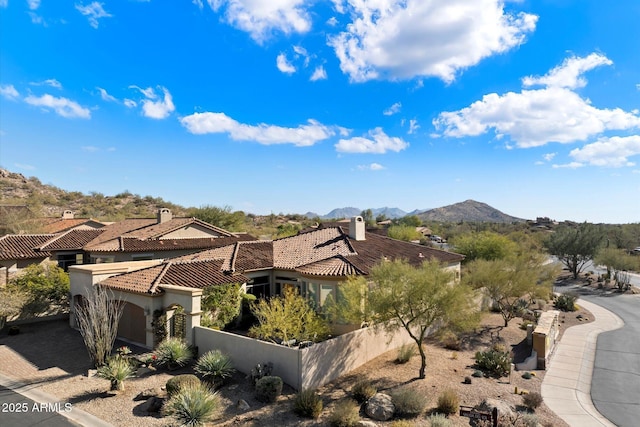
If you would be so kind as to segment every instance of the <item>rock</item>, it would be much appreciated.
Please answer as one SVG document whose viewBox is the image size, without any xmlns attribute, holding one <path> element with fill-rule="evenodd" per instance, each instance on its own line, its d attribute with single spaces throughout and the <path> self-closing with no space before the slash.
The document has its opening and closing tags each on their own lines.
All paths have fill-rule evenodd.
<svg viewBox="0 0 640 427">
<path fill-rule="evenodd" d="M 87 377 L 93 377 L 97 375 L 97 369 L 89 369 L 87 372 Z"/>
<path fill-rule="evenodd" d="M 386 421 L 392 418 L 395 411 L 395 407 L 390 396 L 386 394 L 382 393 L 377 393 L 368 400 L 366 406 L 365 411 L 368 416 L 373 419 L 380 421 Z"/>
<path fill-rule="evenodd" d="M 238 410 L 245 412 L 249 410 L 250 408 L 249 404 L 243 399 L 239 399 L 241 400 L 238 400 L 237 405 L 236 404 Z"/>
<path fill-rule="evenodd" d="M 377 427 L 377 425 L 375 422 L 367 420 L 360 420 L 356 425 L 356 427 Z"/>
<path fill-rule="evenodd" d="M 148 398 L 143 407 L 142 406 L 142 410 L 147 412 L 150 413 L 159 413 L 164 403 L 164 399 L 154 396 L 152 397 Z"/>
<path fill-rule="evenodd" d="M 511 405 L 503 400 L 490 398 L 485 398 L 481 404 L 475 408 L 482 411 L 492 412 L 494 408 L 497 408 L 499 416 L 505 416 L 509 417 L 514 415 L 515 408 Z"/>
<path fill-rule="evenodd" d="M 133 400 L 135 401 L 146 400 L 152 397 L 157 397 L 160 393 L 161 395 L 161 390 L 159 389 L 150 388 L 140 392 Z"/>
<path fill-rule="evenodd" d="M 136 376 L 139 377 L 140 377 L 149 373 L 153 371 L 152 370 L 146 367 L 141 367 L 136 370 Z"/>
</svg>

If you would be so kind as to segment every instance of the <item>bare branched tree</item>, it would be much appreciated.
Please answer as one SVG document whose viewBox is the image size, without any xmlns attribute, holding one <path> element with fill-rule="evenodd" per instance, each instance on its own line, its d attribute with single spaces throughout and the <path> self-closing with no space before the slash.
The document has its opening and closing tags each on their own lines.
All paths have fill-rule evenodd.
<svg viewBox="0 0 640 427">
<path fill-rule="evenodd" d="M 115 299 L 111 291 L 100 286 L 96 286 L 90 294 L 84 299 L 82 304 L 76 305 L 76 316 L 78 325 L 90 357 L 94 363 L 96 367 L 104 365 L 112 350 L 117 334 L 118 326 L 124 307 L 123 301 L 119 299 Z"/>
</svg>

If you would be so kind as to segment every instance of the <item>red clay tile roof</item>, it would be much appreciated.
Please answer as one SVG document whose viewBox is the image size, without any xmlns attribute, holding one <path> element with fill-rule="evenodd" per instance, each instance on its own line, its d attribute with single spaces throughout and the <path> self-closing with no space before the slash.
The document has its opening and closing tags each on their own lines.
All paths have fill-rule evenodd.
<svg viewBox="0 0 640 427">
<path fill-rule="evenodd" d="M 54 237 L 54 234 L 30 234 L 28 235 L 7 235 L 0 237 L 0 260 L 25 259 L 33 259 L 49 257 L 51 253 L 46 251 L 40 252 L 35 249 Z"/>
<path fill-rule="evenodd" d="M 52 251 L 59 250 L 80 250 L 89 242 L 99 236 L 104 231 L 101 229 L 91 229 L 89 230 L 71 230 L 65 233 L 57 235 L 57 236 L 47 242 L 38 249 L 42 250 Z"/>
<path fill-rule="evenodd" d="M 128 273 L 113 276 L 102 281 L 100 285 L 108 288 L 143 294 L 162 294 L 162 284 L 202 289 L 208 286 L 235 283 L 244 283 L 249 280 L 246 276 L 239 274 L 226 274 L 221 269 L 223 260 L 206 260 L 190 262 L 169 262 Z"/>
<path fill-rule="evenodd" d="M 293 269 L 300 266 L 312 263 L 340 255 L 345 256 L 355 255 L 356 254 L 349 242 L 348 236 L 344 234 L 338 226 L 331 228 L 324 228 L 290 237 L 276 240 L 273 242 L 274 262 L 274 267 L 284 269 Z"/>
<path fill-rule="evenodd" d="M 304 275 L 320 276 L 343 277 L 354 275 L 360 275 L 364 274 L 345 258 L 341 256 L 337 256 L 332 258 L 301 266 L 295 269 L 298 272 Z"/>
<path fill-rule="evenodd" d="M 103 226 L 100 222 L 92 219 L 82 218 L 70 218 L 66 219 L 62 218 L 43 218 L 43 224 L 42 228 L 44 232 L 49 233 L 57 233 L 69 230 L 87 224 L 92 224 Z"/>
</svg>

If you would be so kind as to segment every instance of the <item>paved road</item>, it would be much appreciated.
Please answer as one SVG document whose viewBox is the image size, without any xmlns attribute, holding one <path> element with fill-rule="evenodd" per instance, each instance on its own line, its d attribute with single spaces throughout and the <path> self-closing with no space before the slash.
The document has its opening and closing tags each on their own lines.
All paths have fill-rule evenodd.
<svg viewBox="0 0 640 427">
<path fill-rule="evenodd" d="M 640 295 L 622 295 L 615 293 L 604 294 L 586 290 L 580 287 L 575 287 L 570 289 L 576 291 L 581 298 L 601 306 L 617 314 L 625 323 L 624 327 L 613 331 L 605 332 L 599 335 L 597 340 L 595 361 L 592 379 L 591 397 L 595 406 L 600 413 L 619 427 L 636 427 L 640 425 Z"/>
<path fill-rule="evenodd" d="M 0 425 L 8 427 L 29 427 L 33 426 L 52 427 L 77 427 L 79 425 L 57 413 L 48 411 L 46 407 L 40 407 L 40 404 L 7 388 L 0 386 Z"/>
</svg>

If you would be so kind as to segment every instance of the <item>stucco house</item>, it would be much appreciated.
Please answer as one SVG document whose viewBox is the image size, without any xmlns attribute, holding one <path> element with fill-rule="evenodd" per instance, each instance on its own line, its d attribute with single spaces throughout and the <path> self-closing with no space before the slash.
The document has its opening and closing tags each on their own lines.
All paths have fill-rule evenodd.
<svg viewBox="0 0 640 427">
<path fill-rule="evenodd" d="M 53 238 L 55 234 L 28 234 L 26 235 L 7 235 L 0 237 L 0 286 L 4 286 L 13 275 L 23 268 L 31 264 L 41 264 L 50 261 L 51 253 L 46 251 L 40 251 L 36 249 L 39 246 Z"/>
<path fill-rule="evenodd" d="M 431 258 L 440 261 L 459 278 L 462 255 L 398 240 L 367 232 L 362 217 L 353 217 L 347 226 L 320 227 L 294 236 L 271 241 L 237 241 L 231 244 L 169 259 L 162 262 L 129 263 L 115 263 L 110 265 L 74 266 L 70 268 L 72 301 L 72 307 L 97 284 L 111 290 L 126 303 L 127 310 L 120 323 L 136 330 L 132 332 L 123 331 L 123 337 L 149 347 L 153 346 L 152 324 L 154 311 L 181 306 L 184 311 L 187 342 L 193 343 L 191 328 L 200 324 L 200 297 L 205 287 L 233 283 L 242 283 L 246 292 L 261 297 L 280 295 L 285 287 L 295 287 L 317 307 L 322 307 L 331 294 L 335 297 L 341 282 L 353 275 L 367 275 L 373 266 L 382 260 L 403 258 L 416 266 Z M 70 323 L 75 326 L 73 316 Z M 171 312 L 168 319 L 171 325 Z"/>
</svg>

